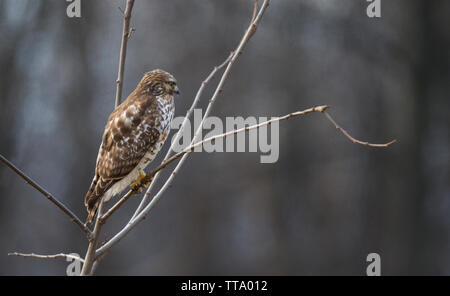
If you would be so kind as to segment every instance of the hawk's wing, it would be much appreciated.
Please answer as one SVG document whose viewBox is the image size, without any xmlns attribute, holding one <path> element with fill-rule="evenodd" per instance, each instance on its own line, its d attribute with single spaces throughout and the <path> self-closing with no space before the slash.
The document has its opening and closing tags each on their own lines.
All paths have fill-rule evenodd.
<svg viewBox="0 0 450 296">
<path fill-rule="evenodd" d="M 103 135 L 102 140 L 97 159 L 96 168 L 96 173 L 85 198 L 85 204 L 88 210 L 89 214 L 86 222 L 91 222 L 96 212 L 100 199 L 109 188 L 132 171 L 144 156 L 149 149 L 156 144 L 159 139 L 161 132 L 161 116 L 158 111 L 156 100 L 154 97 L 147 97 L 143 100 L 132 93 L 124 102 L 115 109 L 108 119 Z"/>
</svg>

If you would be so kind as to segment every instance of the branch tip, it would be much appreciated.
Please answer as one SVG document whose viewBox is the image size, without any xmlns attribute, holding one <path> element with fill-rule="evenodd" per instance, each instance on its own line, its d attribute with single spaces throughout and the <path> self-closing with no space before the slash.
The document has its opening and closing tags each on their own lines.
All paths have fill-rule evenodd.
<svg viewBox="0 0 450 296">
<path fill-rule="evenodd" d="M 254 23 L 255 20 L 257 15 L 258 7 L 258 1 L 256 0 L 254 4 L 254 7 L 252 16 L 251 23 Z"/>
<path fill-rule="evenodd" d="M 53 255 L 42 255 L 31 253 L 29 254 L 14 252 L 12 253 L 8 253 L 8 256 L 28 257 L 30 257 L 42 259 L 51 259 L 64 258 L 68 259 L 77 260 L 83 263 L 84 263 L 84 259 L 80 258 L 80 257 L 69 254 L 65 254 L 61 253 Z"/>
</svg>

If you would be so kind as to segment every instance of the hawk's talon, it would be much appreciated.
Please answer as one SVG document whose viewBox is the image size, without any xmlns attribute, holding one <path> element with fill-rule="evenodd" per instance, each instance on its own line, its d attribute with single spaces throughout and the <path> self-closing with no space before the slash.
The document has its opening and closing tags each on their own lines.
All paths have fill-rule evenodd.
<svg viewBox="0 0 450 296">
<path fill-rule="evenodd" d="M 139 177 L 130 185 L 130 189 L 133 191 L 134 195 L 138 195 L 137 194 L 142 192 L 142 187 L 144 183 L 143 182 L 147 177 L 147 175 L 141 169 Z"/>
</svg>

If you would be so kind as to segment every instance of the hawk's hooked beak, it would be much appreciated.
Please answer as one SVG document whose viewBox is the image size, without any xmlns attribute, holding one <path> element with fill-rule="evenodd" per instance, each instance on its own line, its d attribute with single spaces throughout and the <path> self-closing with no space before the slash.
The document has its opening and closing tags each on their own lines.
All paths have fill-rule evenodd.
<svg viewBox="0 0 450 296">
<path fill-rule="evenodd" d="M 175 85 L 174 87 L 174 91 L 178 96 L 180 93 L 179 89 L 177 85 Z"/>
</svg>

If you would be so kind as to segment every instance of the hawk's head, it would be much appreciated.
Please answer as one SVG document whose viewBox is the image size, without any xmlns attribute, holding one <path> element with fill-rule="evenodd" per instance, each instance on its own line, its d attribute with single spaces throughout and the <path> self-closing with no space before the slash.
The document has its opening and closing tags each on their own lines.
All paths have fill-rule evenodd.
<svg viewBox="0 0 450 296">
<path fill-rule="evenodd" d="M 145 73 L 138 86 L 140 88 L 145 90 L 149 90 L 154 96 L 169 95 L 179 94 L 179 90 L 178 88 L 176 79 L 169 73 L 160 69 L 156 69 L 149 72 Z"/>
</svg>

